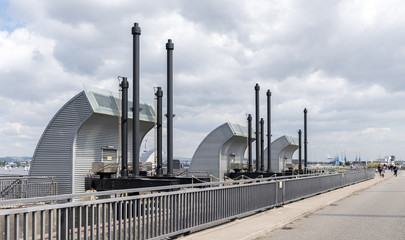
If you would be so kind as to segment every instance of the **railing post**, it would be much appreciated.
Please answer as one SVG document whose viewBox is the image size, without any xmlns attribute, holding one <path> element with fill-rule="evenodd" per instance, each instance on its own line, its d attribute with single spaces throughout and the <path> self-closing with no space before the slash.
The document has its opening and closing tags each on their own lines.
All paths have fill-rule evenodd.
<svg viewBox="0 0 405 240">
<path fill-rule="evenodd" d="M 4 228 L 5 233 L 5 240 L 9 240 L 10 238 L 10 215 L 6 215 L 5 218 L 5 225 L 4 223 L 5 229 Z"/>
<path fill-rule="evenodd" d="M 19 239 L 19 215 L 18 213 L 14 215 L 14 237 L 15 239 Z"/>
<path fill-rule="evenodd" d="M 37 223 L 37 214 L 35 213 L 38 213 L 34 211 L 33 213 L 32 211 L 32 239 L 36 239 L 37 231 L 36 232 L 37 228 L 36 230 L 37 226 L 36 227 Z"/>
<path fill-rule="evenodd" d="M 51 239 L 53 238 L 53 211 L 52 209 L 48 211 L 48 235 L 49 233 L 48 238 Z M 44 234 L 45 236 L 45 233 Z"/>
<path fill-rule="evenodd" d="M 285 201 L 285 181 L 280 182 L 282 183 L 282 202 L 284 205 Z"/>
<path fill-rule="evenodd" d="M 275 205 L 279 204 L 278 203 L 278 182 L 276 179 L 275 184 Z"/>
</svg>

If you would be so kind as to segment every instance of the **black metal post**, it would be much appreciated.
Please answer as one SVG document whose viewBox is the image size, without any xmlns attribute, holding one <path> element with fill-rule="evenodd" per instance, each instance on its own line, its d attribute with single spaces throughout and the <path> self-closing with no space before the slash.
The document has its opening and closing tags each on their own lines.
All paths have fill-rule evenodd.
<svg viewBox="0 0 405 240">
<path fill-rule="evenodd" d="M 253 172 L 252 163 L 252 118 L 251 114 L 248 114 L 248 119 L 247 117 L 248 123 L 248 172 Z"/>
<path fill-rule="evenodd" d="M 161 88 L 162 87 L 158 87 L 156 93 L 155 93 L 157 100 L 157 121 L 156 125 L 157 131 L 157 158 L 156 175 L 159 176 L 163 176 L 162 157 L 162 102 L 163 92 Z"/>
<path fill-rule="evenodd" d="M 267 159 L 267 163 L 268 169 L 267 167 L 267 172 L 271 172 L 271 92 L 269 89 L 266 94 L 267 96 L 267 138 L 268 146 Z"/>
<path fill-rule="evenodd" d="M 174 45 L 171 39 L 168 39 L 168 42 L 166 43 L 167 57 L 167 113 L 166 118 L 167 116 L 167 175 L 173 175 L 173 116 L 173 61 L 173 55 Z"/>
<path fill-rule="evenodd" d="M 129 84 L 126 77 L 123 77 L 122 81 L 120 85 L 122 93 L 122 110 L 121 127 L 121 131 L 122 157 L 122 164 L 121 177 L 123 178 L 127 178 L 128 176 L 128 123 L 128 90 Z"/>
<path fill-rule="evenodd" d="M 140 128 L 139 123 L 140 101 L 139 81 L 140 71 L 140 57 L 139 59 L 140 54 L 139 41 L 141 33 L 141 29 L 138 24 L 139 23 L 134 23 L 134 27 L 132 27 L 133 43 L 133 110 L 132 108 L 133 114 L 133 172 L 133 176 L 138 178 L 139 174 L 139 168 L 140 146 Z"/>
<path fill-rule="evenodd" d="M 308 112 L 306 108 L 304 110 L 304 167 L 306 173 L 307 171 L 307 112 Z"/>
<path fill-rule="evenodd" d="M 298 160 L 299 170 L 298 170 L 300 174 L 302 171 L 302 151 L 301 153 L 302 148 L 301 144 L 302 140 L 301 139 L 302 133 L 301 129 L 299 129 L 298 134 L 299 147 L 298 156 Z"/>
<path fill-rule="evenodd" d="M 260 87 L 258 83 L 256 83 L 255 88 L 255 97 L 256 119 L 255 118 L 256 124 L 256 172 L 259 172 L 260 170 L 260 143 L 259 121 L 259 115 L 260 117 L 259 108 L 259 93 Z"/>
<path fill-rule="evenodd" d="M 261 167 L 261 172 L 264 172 L 264 120 L 265 119 L 261 118 L 260 123 L 260 134 L 261 138 L 260 139 L 260 151 Z"/>
</svg>

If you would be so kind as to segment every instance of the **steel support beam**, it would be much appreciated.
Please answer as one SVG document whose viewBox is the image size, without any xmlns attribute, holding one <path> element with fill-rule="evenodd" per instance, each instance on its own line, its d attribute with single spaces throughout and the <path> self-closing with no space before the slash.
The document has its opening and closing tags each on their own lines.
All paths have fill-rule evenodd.
<svg viewBox="0 0 405 240">
<path fill-rule="evenodd" d="M 121 148 L 122 164 L 121 177 L 123 178 L 127 178 L 128 176 L 128 92 L 129 84 L 126 77 L 123 77 L 120 85 L 122 93 L 122 107 L 121 128 L 121 142 L 122 146 Z"/>
<path fill-rule="evenodd" d="M 139 81 L 140 73 L 140 41 L 141 29 L 138 24 L 139 23 L 134 23 L 134 27 L 132 27 L 133 43 L 133 110 L 132 108 L 133 114 L 133 172 L 133 176 L 138 178 L 139 174 L 139 169 L 140 147 L 140 125 L 139 121 L 140 105 L 140 90 L 139 92 L 140 85 Z"/>
<path fill-rule="evenodd" d="M 174 118 L 173 111 L 173 55 L 174 45 L 171 39 L 168 39 L 168 42 L 166 43 L 167 57 L 167 116 L 166 114 L 167 120 L 167 175 L 173 175 L 173 116 Z"/>
</svg>

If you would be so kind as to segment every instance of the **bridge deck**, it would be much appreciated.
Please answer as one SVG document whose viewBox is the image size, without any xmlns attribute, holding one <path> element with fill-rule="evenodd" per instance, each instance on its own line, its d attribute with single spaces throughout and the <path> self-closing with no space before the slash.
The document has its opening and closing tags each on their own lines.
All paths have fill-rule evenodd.
<svg viewBox="0 0 405 240">
<path fill-rule="evenodd" d="M 372 188 L 382 188 L 379 186 L 394 183 L 394 180 L 389 172 L 384 179 L 377 177 L 373 179 L 322 194 L 299 201 L 288 204 L 278 208 L 272 209 L 256 215 L 241 219 L 213 228 L 194 233 L 180 238 L 181 240 L 204 239 L 228 239 L 232 240 L 239 239 L 277 239 L 276 234 L 282 235 L 286 233 L 285 229 L 290 229 L 289 224 L 295 221 L 318 211 L 326 207 L 333 205 L 354 194 L 367 189 L 368 192 Z M 279 238 L 282 239 L 301 239 L 304 234 L 300 232 L 290 238 Z M 311 229 L 317 228 L 323 233 L 324 225 L 311 226 Z M 339 227 L 340 222 L 336 222 L 336 225 L 340 232 L 347 230 Z M 398 179 L 405 180 L 405 173 L 399 174 Z M 309 235 L 307 239 L 317 239 Z M 402 181 L 402 190 L 405 185 Z M 389 205 L 388 198 L 386 200 L 387 205 Z M 325 239 L 325 234 L 323 237 L 318 239 Z M 384 181 L 381 185 L 377 183 Z M 289 232 L 294 231 L 292 228 Z"/>
</svg>

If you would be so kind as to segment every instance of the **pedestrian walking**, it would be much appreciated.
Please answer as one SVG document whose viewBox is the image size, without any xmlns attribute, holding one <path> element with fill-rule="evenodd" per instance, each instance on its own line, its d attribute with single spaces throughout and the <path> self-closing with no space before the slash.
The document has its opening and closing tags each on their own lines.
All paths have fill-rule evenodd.
<svg viewBox="0 0 405 240">
<path fill-rule="evenodd" d="M 394 169 L 394 176 L 397 177 L 397 174 L 398 168 L 395 164 Z"/>
<path fill-rule="evenodd" d="M 381 165 L 378 165 L 378 171 L 381 178 L 382 176 L 382 169 Z"/>
</svg>

